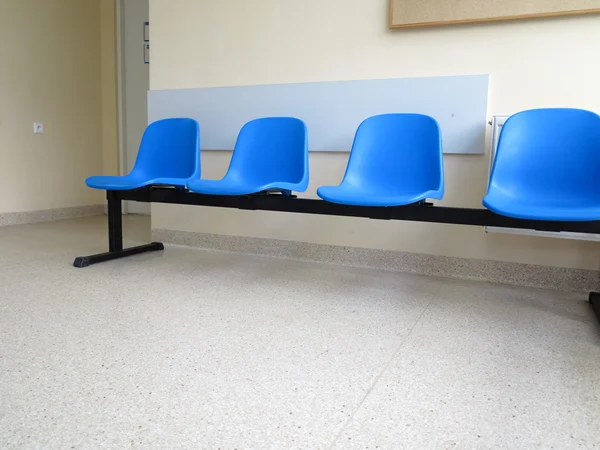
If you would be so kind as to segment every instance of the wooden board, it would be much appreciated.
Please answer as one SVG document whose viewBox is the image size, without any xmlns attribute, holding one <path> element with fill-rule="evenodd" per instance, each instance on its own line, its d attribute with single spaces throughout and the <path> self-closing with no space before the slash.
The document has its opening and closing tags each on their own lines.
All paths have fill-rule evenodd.
<svg viewBox="0 0 600 450">
<path fill-rule="evenodd" d="M 483 22 L 560 16 L 581 14 L 600 13 L 600 0 L 391 0 L 390 28 L 400 28 Z"/>
</svg>

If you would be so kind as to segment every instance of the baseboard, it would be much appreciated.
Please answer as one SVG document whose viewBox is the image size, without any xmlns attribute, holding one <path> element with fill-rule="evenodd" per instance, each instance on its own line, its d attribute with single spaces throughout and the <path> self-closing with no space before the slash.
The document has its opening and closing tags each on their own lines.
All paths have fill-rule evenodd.
<svg viewBox="0 0 600 450">
<path fill-rule="evenodd" d="M 18 212 L 0 213 L 0 227 L 4 226 L 34 223 L 50 221 L 103 215 L 105 207 L 103 204 L 95 205 L 72 207 L 44 210 Z"/>
<path fill-rule="evenodd" d="M 562 268 L 507 262 L 471 259 L 404 252 L 318 244 L 270 239 L 244 237 L 155 229 L 152 232 L 152 240 L 172 244 L 215 250 L 250 254 L 307 261 L 378 269 L 408 273 L 485 281 L 532 287 L 540 287 L 566 291 L 584 292 L 600 290 L 600 272 L 590 270 Z"/>
</svg>

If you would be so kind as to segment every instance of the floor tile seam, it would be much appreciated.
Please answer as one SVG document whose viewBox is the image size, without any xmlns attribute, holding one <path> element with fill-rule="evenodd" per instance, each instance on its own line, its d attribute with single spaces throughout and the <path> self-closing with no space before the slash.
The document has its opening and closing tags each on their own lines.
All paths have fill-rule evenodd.
<svg viewBox="0 0 600 450">
<path fill-rule="evenodd" d="M 327 448 L 329 450 L 333 449 L 343 433 L 348 427 L 353 420 L 355 415 L 362 407 L 365 402 L 398 355 L 406 344 L 418 324 L 419 324 L 433 302 L 442 290 L 445 283 L 444 281 L 440 281 L 440 285 L 434 294 L 430 295 L 429 300 L 427 304 L 406 335 L 401 341 L 398 346 L 382 369 L 379 374 L 376 375 L 371 385 L 361 400 L 354 409 L 343 425 L 335 436 L 331 443 Z"/>
</svg>

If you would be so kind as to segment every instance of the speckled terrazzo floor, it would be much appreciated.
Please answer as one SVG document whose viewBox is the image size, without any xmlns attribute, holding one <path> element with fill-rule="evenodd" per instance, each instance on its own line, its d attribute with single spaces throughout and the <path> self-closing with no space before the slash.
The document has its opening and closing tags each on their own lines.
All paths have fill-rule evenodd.
<svg viewBox="0 0 600 450">
<path fill-rule="evenodd" d="M 600 331 L 584 295 L 233 254 L 178 248 L 81 269 L 71 267 L 73 257 L 105 250 L 105 218 L 93 218 L 0 228 L 0 449 L 138 448 L 143 449 L 268 449 L 304 448 L 309 449 L 543 449 L 600 448 Z M 135 243 L 150 239 L 147 218 L 126 217 L 126 234 Z"/>
</svg>

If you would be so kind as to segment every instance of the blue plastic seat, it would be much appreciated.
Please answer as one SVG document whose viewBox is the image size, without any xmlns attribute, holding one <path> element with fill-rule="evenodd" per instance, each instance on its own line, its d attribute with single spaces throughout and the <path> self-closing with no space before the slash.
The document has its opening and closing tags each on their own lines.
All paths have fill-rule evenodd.
<svg viewBox="0 0 600 450">
<path fill-rule="evenodd" d="M 510 117 L 503 126 L 500 137 L 487 194 L 483 200 L 483 205 L 497 214 L 523 219 L 555 221 L 587 221 L 600 220 L 600 184 L 598 176 L 600 172 L 600 116 L 590 111 L 575 109 L 556 108 L 524 111 Z"/>
<path fill-rule="evenodd" d="M 244 125 L 239 134 L 228 171 L 222 180 L 196 180 L 188 182 L 188 189 L 197 193 L 217 195 L 246 195 L 266 191 L 305 191 L 308 186 L 308 158 L 307 131 L 304 122 L 296 118 L 282 117 L 272 117 L 253 120 Z"/>
<path fill-rule="evenodd" d="M 387 207 L 412 204 L 428 198 L 442 199 L 444 193 L 443 160 L 440 129 L 434 118 L 420 114 L 383 114 L 366 119 L 359 127 L 357 131 L 344 178 L 339 186 L 327 186 L 319 188 L 317 194 L 323 199 L 330 202 L 350 205 Z"/>
<path fill-rule="evenodd" d="M 185 187 L 190 179 L 200 179 L 200 131 L 198 123 L 194 119 L 180 118 L 173 118 L 156 121 L 149 125 L 143 135 L 134 167 L 128 175 L 122 176 L 95 176 L 87 178 L 86 183 L 91 188 L 106 190 L 129 190 L 154 185 L 165 185 L 177 187 Z"/>
</svg>

